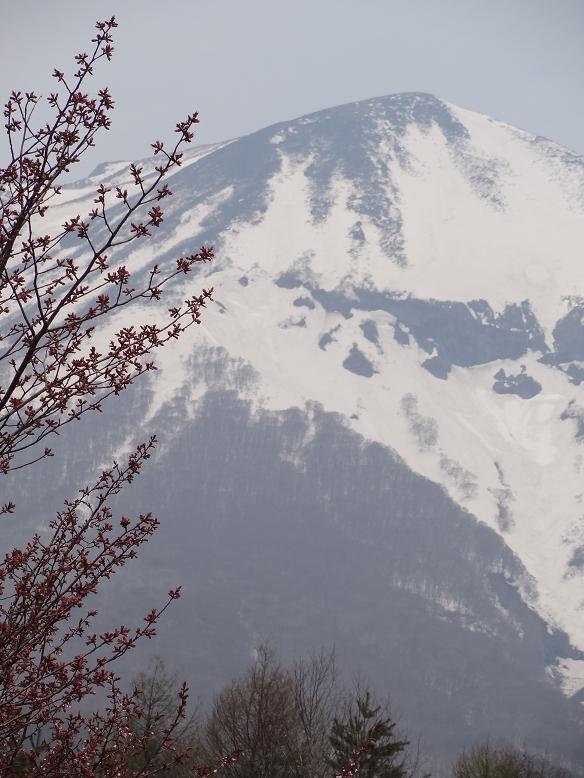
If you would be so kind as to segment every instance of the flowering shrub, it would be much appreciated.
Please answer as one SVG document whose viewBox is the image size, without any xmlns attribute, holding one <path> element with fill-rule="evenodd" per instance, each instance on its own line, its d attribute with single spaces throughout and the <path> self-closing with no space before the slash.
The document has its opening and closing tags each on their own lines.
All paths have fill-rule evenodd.
<svg viewBox="0 0 584 778">
<path fill-rule="evenodd" d="M 47 97 L 54 119 L 37 129 L 32 120 L 40 98 L 32 92 L 12 92 L 4 108 L 10 162 L 0 172 L 0 475 L 34 464 L 53 455 L 46 439 L 89 411 L 102 411 L 104 400 L 127 389 L 138 376 L 155 369 L 153 353 L 196 323 L 213 290 L 206 288 L 165 310 L 160 303 L 168 285 L 214 257 L 210 247 L 176 259 L 175 265 L 163 271 L 156 263 L 138 276 L 114 257 L 129 244 L 147 239 L 164 221 L 163 203 L 172 193 L 163 178 L 181 162 L 183 146 L 191 142 L 198 119 L 196 112 L 176 126 L 177 141 L 168 149 L 160 140 L 152 144 L 157 163 L 151 171 L 131 164 L 129 189 L 97 186 L 92 209 L 86 214 L 72 214 L 50 235 L 44 226 L 48 213 L 61 194 L 60 180 L 92 145 L 98 132 L 109 128 L 113 100 L 105 87 L 90 97 L 84 90 L 99 61 L 113 57 L 112 32 L 117 25 L 114 17 L 97 23 L 91 52 L 76 55 L 76 69 L 71 78 L 55 69 L 56 91 Z M 143 752 L 150 734 L 144 730 L 139 738 L 127 724 L 142 717 L 139 695 L 123 693 L 112 665 L 141 639 L 154 637 L 159 616 L 180 593 L 180 588 L 170 591 L 164 605 L 147 613 L 140 627 L 120 625 L 98 634 L 91 629 L 97 612 L 86 607 L 88 598 L 138 552 L 159 525 L 152 514 L 114 518 L 110 499 L 137 476 L 156 442 L 153 438 L 137 447 L 124 464 L 114 463 L 67 503 L 51 522 L 47 535 L 35 534 L 25 547 L 8 552 L 0 564 L 0 774 L 4 776 L 116 776 L 161 774 L 185 760 L 188 750 L 178 748 L 174 736 L 187 707 L 188 691 L 184 684 L 178 692 L 175 709 L 156 743 L 157 767 L 131 768 L 134 753 Z M 138 301 L 156 304 L 156 321 L 126 326 L 114 332 L 105 348 L 95 346 L 96 330 L 116 312 Z M 100 689 L 108 693 L 104 711 L 85 716 L 79 704 Z M 211 775 L 236 757 L 226 756 L 220 765 L 199 769 L 199 776 Z M 15 513 L 15 502 L 5 499 L 0 514 Z"/>
</svg>

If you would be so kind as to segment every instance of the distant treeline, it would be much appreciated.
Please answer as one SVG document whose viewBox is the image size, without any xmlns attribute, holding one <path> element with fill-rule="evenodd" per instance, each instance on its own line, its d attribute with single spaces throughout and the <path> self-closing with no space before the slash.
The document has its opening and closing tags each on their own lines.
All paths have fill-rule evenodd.
<svg viewBox="0 0 584 778">
<path fill-rule="evenodd" d="M 398 729 L 388 704 L 382 703 L 372 689 L 357 683 L 349 690 L 341 687 L 333 653 L 323 652 L 286 666 L 280 663 L 274 650 L 267 644 L 257 647 L 255 659 L 245 673 L 229 682 L 216 696 L 209 711 L 196 710 L 182 724 L 177 743 L 186 755 L 183 764 L 161 773 L 176 778 L 207 774 L 229 756 L 228 765 L 219 768 L 219 774 L 237 778 L 428 778 L 429 774 L 419 744 L 412 745 Z M 145 747 L 131 766 L 137 773 L 155 768 L 157 760 L 163 760 L 162 740 L 176 709 L 176 678 L 169 672 L 160 658 L 134 680 L 141 704 L 141 714 L 128 723 L 132 731 L 144 740 Z M 541 756 L 508 746 L 480 743 L 461 754 L 452 767 L 451 778 L 570 778 L 572 773 Z"/>
</svg>

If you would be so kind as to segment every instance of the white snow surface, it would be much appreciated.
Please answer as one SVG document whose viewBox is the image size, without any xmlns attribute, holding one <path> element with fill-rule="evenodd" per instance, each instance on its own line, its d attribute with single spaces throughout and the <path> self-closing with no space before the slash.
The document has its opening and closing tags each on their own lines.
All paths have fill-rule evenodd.
<svg viewBox="0 0 584 778">
<path fill-rule="evenodd" d="M 258 386 L 249 395 L 256 407 L 278 410 L 320 404 L 324 410 L 338 412 L 355 432 L 394 449 L 414 471 L 440 484 L 456 502 L 502 535 L 532 577 L 522 594 L 550 625 L 565 630 L 576 647 L 584 650 L 584 572 L 568 564 L 576 548 L 584 545 L 584 441 L 577 441 L 574 421 L 559 418 L 571 401 L 584 407 L 584 384 L 575 387 L 560 370 L 538 362 L 538 353 L 470 368 L 454 367 L 446 381 L 438 379 L 420 365 L 429 356 L 415 345 L 401 346 L 394 338 L 393 317 L 384 311 L 354 311 L 351 318 L 328 312 L 316 301 L 313 309 L 293 305 L 305 290 L 281 288 L 273 283 L 285 270 L 296 269 L 322 289 L 350 291 L 355 286 L 406 293 L 418 298 L 468 302 L 479 297 L 487 300 L 494 310 L 528 299 L 550 345 L 554 325 L 584 291 L 584 167 L 567 164 L 577 156 L 550 142 L 538 142 L 533 136 L 484 116 L 449 106 L 471 136 L 453 148 L 435 124 L 428 130 L 412 124 L 402 141 L 409 153 L 408 165 L 389 159 L 396 200 L 402 216 L 407 264 L 394 263 L 381 250 L 379 231 L 367 216 L 359 215 L 367 242 L 356 251 L 349 233 L 357 217 L 348 204 L 355 184 L 337 172 L 333 187 L 334 203 L 325 221 L 314 223 L 310 213 L 307 169 L 312 156 L 289 158 L 281 151 L 282 128 L 271 140 L 281 155 L 281 169 L 269 182 L 269 206 L 260 219 L 232 223 L 216 246 L 217 262 L 196 279 L 200 285 L 214 285 L 217 303 L 204 316 L 203 324 L 163 356 L 151 415 L 191 384 L 194 407 L 202 389 L 184 367 L 185 347 L 221 346 L 234 358 L 250 363 L 258 375 Z M 233 195 L 229 187 L 217 192 L 204 211 L 194 209 L 183 191 L 178 196 L 183 215 L 178 227 L 164 239 L 165 250 L 190 235 L 197 241 L 202 222 Z M 499 368 L 517 374 L 522 364 L 544 389 L 530 400 L 492 392 L 493 376 Z M 471 181 L 482 160 L 496 171 L 497 200 L 485 195 Z M 377 371 L 369 378 L 349 372 L 342 364 L 355 343 Z M 582 678 L 581 666 L 568 662 L 555 670 L 566 677 L 564 687 L 572 693 Z M 379 331 L 378 345 L 365 340 L 359 325 L 373 319 Z M 132 257 L 140 266 L 155 255 L 148 247 Z M 498 519 L 499 506 L 507 507 L 509 522 L 503 527 Z M 434 434 L 421 437 L 414 421 L 425 423 Z M 325 332 L 334 338 L 324 350 L 318 344 Z M 88 182 L 83 181 L 76 196 L 86 198 Z"/>
</svg>

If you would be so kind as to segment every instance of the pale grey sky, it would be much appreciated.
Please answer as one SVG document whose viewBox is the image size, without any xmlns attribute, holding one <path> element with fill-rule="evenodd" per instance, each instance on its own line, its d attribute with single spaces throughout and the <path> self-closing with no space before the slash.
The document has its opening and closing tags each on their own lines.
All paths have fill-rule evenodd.
<svg viewBox="0 0 584 778">
<path fill-rule="evenodd" d="M 426 91 L 464 107 L 477 110 L 584 152 L 584 0 L 293 0 L 98 0 L 18 0 L 0 0 L 0 96 L 3 102 L 11 88 L 48 92 L 52 67 L 67 68 L 75 51 L 88 49 L 95 19 L 117 14 L 119 23 L 114 60 L 98 70 L 95 85 L 109 84 L 117 103 L 112 130 L 103 137 L 91 158 L 75 170 L 79 176 L 103 160 L 146 156 L 152 139 L 170 137 L 175 122 L 194 109 L 199 110 L 202 122 L 197 138 L 202 143 L 238 136 L 275 122 L 345 102 L 403 91 Z"/>
</svg>

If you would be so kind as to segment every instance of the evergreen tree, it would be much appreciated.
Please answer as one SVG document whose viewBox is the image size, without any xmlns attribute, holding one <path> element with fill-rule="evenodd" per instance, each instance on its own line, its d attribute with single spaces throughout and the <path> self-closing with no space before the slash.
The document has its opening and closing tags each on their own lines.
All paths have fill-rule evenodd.
<svg viewBox="0 0 584 778">
<path fill-rule="evenodd" d="M 337 775 L 345 770 L 349 764 L 358 761 L 358 778 L 406 778 L 408 770 L 405 764 L 407 741 L 398 739 L 394 731 L 396 725 L 380 706 L 373 706 L 369 690 L 356 696 L 356 700 L 348 708 L 342 719 L 335 717 L 329 738 L 332 753 L 327 760 Z"/>
</svg>

